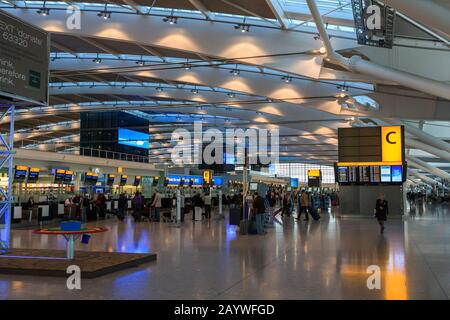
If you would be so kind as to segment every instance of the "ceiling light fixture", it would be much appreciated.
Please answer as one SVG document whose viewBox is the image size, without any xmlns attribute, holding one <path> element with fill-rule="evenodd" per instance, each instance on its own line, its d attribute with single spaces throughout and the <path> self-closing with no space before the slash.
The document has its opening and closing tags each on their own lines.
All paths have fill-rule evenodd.
<svg viewBox="0 0 450 320">
<path fill-rule="evenodd" d="M 190 91 L 194 94 L 198 94 L 199 92 L 199 91 L 196 87 Z"/>
<path fill-rule="evenodd" d="M 250 30 L 250 25 L 246 24 L 238 24 L 233 27 L 237 30 L 239 30 L 243 33 L 248 33 Z"/>
<path fill-rule="evenodd" d="M 50 13 L 50 9 L 43 7 L 36 11 L 37 13 L 43 16 L 48 16 Z"/>
<path fill-rule="evenodd" d="M 136 64 L 142 67 L 142 66 L 146 65 L 145 64 L 143 60 L 138 60 L 140 61 L 136 61 Z"/>
<path fill-rule="evenodd" d="M 240 70 L 238 69 L 238 65 L 236 64 L 235 68 L 229 72 L 234 76 L 239 76 L 240 74 Z"/>
<path fill-rule="evenodd" d="M 284 82 L 289 83 L 293 82 L 292 81 L 292 77 L 288 76 L 284 76 L 281 78 Z"/>
<path fill-rule="evenodd" d="M 246 18 L 244 18 L 243 23 L 240 23 L 234 26 L 234 28 L 235 30 L 239 30 L 243 33 L 248 33 L 250 30 L 250 25 L 245 23 L 246 22 Z"/>
<path fill-rule="evenodd" d="M 163 88 L 159 86 L 158 87 L 157 86 L 155 90 L 158 92 L 162 92 L 163 90 Z"/>
<path fill-rule="evenodd" d="M 111 19 L 111 13 L 112 12 L 108 11 L 105 10 L 100 12 L 96 15 L 99 17 L 104 19 L 105 20 Z"/>
<path fill-rule="evenodd" d="M 235 93 L 230 92 L 229 94 L 228 92 L 228 97 L 231 98 L 235 98 L 236 94 L 235 96 Z"/>
<path fill-rule="evenodd" d="M 164 20 L 162 21 L 167 22 L 172 25 L 177 24 L 178 18 L 179 17 L 172 16 L 168 16 L 162 19 Z"/>
</svg>

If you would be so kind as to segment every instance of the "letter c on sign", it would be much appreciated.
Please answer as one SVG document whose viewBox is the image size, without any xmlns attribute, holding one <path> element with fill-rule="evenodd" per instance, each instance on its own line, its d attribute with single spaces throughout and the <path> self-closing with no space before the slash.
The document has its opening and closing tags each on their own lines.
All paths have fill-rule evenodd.
<svg viewBox="0 0 450 320">
<path fill-rule="evenodd" d="M 397 144 L 397 142 L 393 141 L 390 140 L 390 137 L 391 135 L 397 133 L 392 131 L 390 132 L 386 135 L 386 141 L 390 144 Z"/>
</svg>

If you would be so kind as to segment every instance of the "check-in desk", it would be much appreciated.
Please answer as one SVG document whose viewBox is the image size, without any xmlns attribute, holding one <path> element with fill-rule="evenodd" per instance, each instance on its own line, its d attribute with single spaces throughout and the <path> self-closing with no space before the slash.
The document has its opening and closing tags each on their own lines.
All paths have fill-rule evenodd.
<svg viewBox="0 0 450 320">
<path fill-rule="evenodd" d="M 77 205 L 75 204 L 71 204 L 69 205 L 64 207 L 64 216 L 68 218 L 75 218 L 77 214 Z"/>
<path fill-rule="evenodd" d="M 108 212 L 112 212 L 112 201 L 106 201 L 106 211 Z"/>
<path fill-rule="evenodd" d="M 47 204 L 43 204 L 45 205 L 39 205 L 38 208 L 38 221 L 44 221 L 49 220 L 51 219 L 50 214 L 50 206 Z"/>
</svg>

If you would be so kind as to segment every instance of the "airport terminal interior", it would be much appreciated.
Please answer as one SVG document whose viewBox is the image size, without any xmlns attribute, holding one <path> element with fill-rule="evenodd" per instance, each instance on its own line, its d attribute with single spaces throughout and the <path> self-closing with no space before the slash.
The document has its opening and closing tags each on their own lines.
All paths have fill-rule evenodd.
<svg viewBox="0 0 450 320">
<path fill-rule="evenodd" d="M 450 299 L 450 0 L 146 0 L 27 1 L 0 0 L 0 299 L 205 300 L 373 300 Z"/>
</svg>

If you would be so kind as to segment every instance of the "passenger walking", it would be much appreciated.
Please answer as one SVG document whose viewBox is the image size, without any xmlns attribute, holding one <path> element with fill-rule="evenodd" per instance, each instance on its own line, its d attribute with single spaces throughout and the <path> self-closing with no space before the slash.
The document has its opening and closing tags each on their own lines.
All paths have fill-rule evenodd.
<svg viewBox="0 0 450 320">
<path fill-rule="evenodd" d="M 140 222 L 141 220 L 144 204 L 144 199 L 140 192 L 138 191 L 136 191 L 135 195 L 132 201 L 134 214 L 134 218 L 135 222 Z"/>
<path fill-rule="evenodd" d="M 156 221 L 160 222 L 160 212 L 162 205 L 162 196 L 161 194 L 157 189 L 154 196 L 154 199 L 151 206 L 154 207 L 155 213 L 155 217 Z"/>
<path fill-rule="evenodd" d="M 300 206 L 299 207 L 299 211 L 297 216 L 297 220 L 300 220 L 301 218 L 301 214 L 304 213 L 305 213 L 305 221 L 307 221 L 309 220 L 308 211 L 307 212 L 309 205 L 309 199 L 308 194 L 304 191 L 306 190 L 302 190 L 299 198 L 299 202 Z"/>
<path fill-rule="evenodd" d="M 89 207 L 90 203 L 89 199 L 86 194 L 83 196 L 82 196 L 80 200 L 81 214 L 81 221 L 82 223 L 86 223 L 87 221 L 87 211 Z"/>
<path fill-rule="evenodd" d="M 127 208 L 128 202 L 128 200 L 124 193 L 122 193 L 119 195 L 118 202 L 118 219 L 121 221 L 123 221 L 125 217 L 125 213 Z"/>
<path fill-rule="evenodd" d="M 375 215 L 377 219 L 380 226 L 380 231 L 383 235 L 385 228 L 385 221 L 387 221 L 387 216 L 389 213 L 387 200 L 385 200 L 385 196 L 384 193 L 381 193 L 379 199 L 377 199 L 375 209 Z"/>
<path fill-rule="evenodd" d="M 259 196 L 258 192 L 254 192 L 253 202 L 253 206 L 252 204 L 254 215 L 255 213 L 256 221 L 256 225 L 257 233 L 260 235 L 265 234 L 264 227 L 264 221 L 265 207 L 263 197 Z"/>
<path fill-rule="evenodd" d="M 211 206 L 212 202 L 211 195 L 210 193 L 205 193 L 205 195 L 203 197 L 203 201 L 205 209 L 205 215 L 206 219 L 210 219 L 211 217 Z"/>
<path fill-rule="evenodd" d="M 194 209 L 192 219 L 193 221 L 200 220 L 202 216 L 202 210 L 204 203 L 200 193 L 197 193 L 193 198 L 192 200 Z"/>
</svg>

